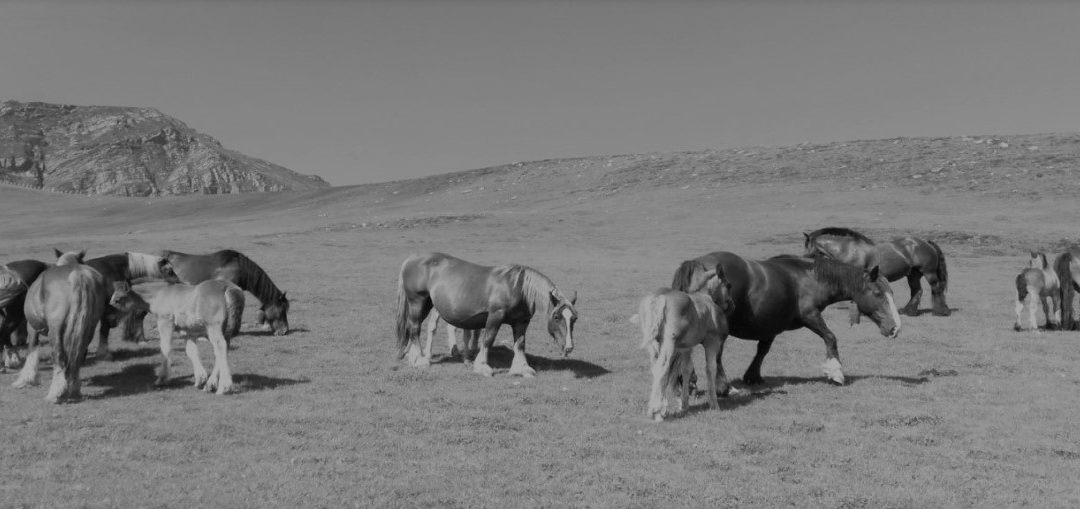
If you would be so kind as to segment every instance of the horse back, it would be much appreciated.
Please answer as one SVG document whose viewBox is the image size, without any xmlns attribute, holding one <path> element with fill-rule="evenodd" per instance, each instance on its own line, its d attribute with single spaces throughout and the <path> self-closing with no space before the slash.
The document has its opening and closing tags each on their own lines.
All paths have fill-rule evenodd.
<svg viewBox="0 0 1080 509">
<path fill-rule="evenodd" d="M 731 335 L 747 339 L 759 339 L 772 336 L 798 326 L 797 319 L 800 309 L 798 276 L 806 273 L 812 262 L 800 257 L 781 257 L 759 261 L 751 261 L 729 252 L 717 252 L 698 259 L 707 267 L 720 263 L 723 268 L 725 277 L 731 285 L 731 296 L 735 306 L 727 318 Z"/>
<path fill-rule="evenodd" d="M 237 276 L 237 265 L 234 257 L 240 253 L 230 250 L 226 250 L 204 255 L 189 254 L 170 251 L 163 251 L 162 256 L 168 260 L 178 278 L 184 283 L 194 285 L 213 279 L 223 279 L 236 282 Z"/>
<path fill-rule="evenodd" d="M 444 253 L 434 252 L 410 257 L 403 265 L 401 275 L 403 288 L 410 293 L 427 295 L 444 320 L 455 326 L 469 329 L 481 328 L 486 324 L 487 314 L 495 303 L 505 309 L 516 311 L 521 302 L 521 296 L 514 291 L 520 286 L 509 279 L 518 273 L 511 270 L 512 266 L 494 267 L 478 265 Z"/>
</svg>

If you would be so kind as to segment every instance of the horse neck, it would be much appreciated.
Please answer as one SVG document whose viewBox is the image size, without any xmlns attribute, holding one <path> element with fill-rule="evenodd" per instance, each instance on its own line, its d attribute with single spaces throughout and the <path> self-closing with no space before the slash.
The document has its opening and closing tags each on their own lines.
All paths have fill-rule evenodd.
<svg viewBox="0 0 1080 509">
<path fill-rule="evenodd" d="M 815 303 L 820 308 L 838 302 L 851 299 L 863 289 L 862 269 L 849 265 L 827 260 L 817 260 L 809 270 L 809 276 L 817 282 L 818 290 L 815 296 Z"/>
<path fill-rule="evenodd" d="M 242 255 L 237 258 L 239 269 L 238 285 L 250 292 L 264 304 L 279 301 L 282 293 L 265 272 L 253 262 L 252 262 Z"/>
<path fill-rule="evenodd" d="M 550 300 L 551 292 L 556 289 L 552 281 L 541 273 L 528 267 L 518 266 L 521 273 L 521 284 L 523 296 L 529 309 L 530 315 L 535 315 L 538 310 L 545 310 L 549 309 L 551 305 Z"/>
</svg>

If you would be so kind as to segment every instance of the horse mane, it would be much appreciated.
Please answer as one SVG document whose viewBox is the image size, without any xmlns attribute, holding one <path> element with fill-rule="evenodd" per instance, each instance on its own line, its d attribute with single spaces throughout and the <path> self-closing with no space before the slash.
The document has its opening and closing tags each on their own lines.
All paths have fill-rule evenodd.
<svg viewBox="0 0 1080 509">
<path fill-rule="evenodd" d="M 128 277 L 130 279 L 135 279 L 144 277 L 148 277 L 164 279 L 166 275 L 162 274 L 160 263 L 163 258 L 155 255 L 133 252 L 126 252 L 124 256 L 126 256 Z M 119 255 L 110 255 L 114 257 Z"/>
<path fill-rule="evenodd" d="M 25 292 L 28 286 L 19 276 L 15 271 L 4 266 L 0 266 L 0 307 L 7 305 L 10 300 L 20 294 Z"/>
<path fill-rule="evenodd" d="M 1031 252 L 1032 256 L 1030 263 L 1031 268 L 1033 268 L 1045 271 L 1051 269 L 1051 265 L 1048 258 L 1044 252 L 1035 252 Z"/>
<path fill-rule="evenodd" d="M 562 300 L 567 300 L 558 290 L 555 285 L 548 277 L 536 270 L 526 266 L 518 265 L 510 265 L 496 268 L 495 272 L 502 272 L 521 287 L 521 292 L 532 315 L 536 315 L 538 311 L 545 315 L 552 309 L 551 296 L 553 291 Z"/>
<path fill-rule="evenodd" d="M 863 234 L 849 228 L 841 227 L 825 227 L 807 234 L 807 245 L 812 244 L 816 238 L 823 235 L 827 235 L 851 238 L 863 242 L 873 245 L 875 242 Z"/>
<path fill-rule="evenodd" d="M 817 280 L 833 290 L 850 294 L 865 289 L 867 282 L 863 275 L 864 269 L 821 256 L 812 257 L 812 272 Z"/>
<path fill-rule="evenodd" d="M 252 293 L 264 305 L 281 301 L 285 294 L 277 287 L 262 268 L 244 254 L 234 250 L 225 250 L 218 253 L 227 259 L 235 260 L 239 270 L 237 284 L 242 288 Z"/>
</svg>

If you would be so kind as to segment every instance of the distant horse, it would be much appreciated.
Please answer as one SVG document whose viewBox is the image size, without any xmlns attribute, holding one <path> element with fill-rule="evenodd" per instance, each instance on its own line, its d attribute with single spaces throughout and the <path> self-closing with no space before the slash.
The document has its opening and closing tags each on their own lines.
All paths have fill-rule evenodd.
<svg viewBox="0 0 1080 509">
<path fill-rule="evenodd" d="M 172 268 L 183 283 L 196 284 L 209 280 L 216 279 L 230 282 L 249 292 L 260 301 L 260 309 L 256 319 L 259 324 L 265 323 L 277 335 L 285 335 L 290 331 L 287 316 L 289 305 L 286 293 L 280 290 L 261 267 L 245 255 L 234 250 L 223 250 L 204 255 L 194 255 L 171 251 L 163 251 L 162 256 L 170 262 Z M 233 335 L 239 332 L 240 323 L 236 323 Z"/>
<path fill-rule="evenodd" d="M 1073 304 L 1076 293 L 1080 288 L 1080 247 L 1071 247 L 1057 257 L 1054 263 L 1054 269 L 1060 284 L 1060 294 L 1061 328 L 1065 330 L 1074 330 L 1078 329 L 1078 323 L 1073 313 Z"/>
<path fill-rule="evenodd" d="M 757 352 L 742 379 L 747 385 L 764 383 L 759 370 L 777 335 L 784 331 L 806 327 L 823 339 L 826 347 L 826 361 L 823 367 L 828 379 L 838 384 L 844 383 L 836 338 L 821 316 L 821 311 L 832 303 L 852 299 L 859 312 L 868 316 L 879 326 L 882 335 L 895 339 L 900 330 L 900 320 L 890 287 L 877 267 L 866 270 L 825 258 L 807 258 L 784 255 L 761 261 L 749 261 L 729 252 L 715 252 L 682 263 L 674 275 L 672 289 L 686 291 L 691 287 L 695 275 L 701 268 L 721 265 L 726 278 L 732 285 L 731 292 L 734 308 L 728 315 L 730 334 L 735 337 L 758 341 Z M 728 387 L 720 386 L 720 394 L 727 393 Z M 717 354 L 717 364 L 721 363 L 721 354 Z"/>
<path fill-rule="evenodd" d="M 1050 266 L 1045 253 L 1039 252 L 1031 252 L 1031 257 L 1028 268 L 1024 269 L 1016 278 L 1017 301 L 1015 305 L 1016 321 L 1013 328 L 1018 331 L 1023 329 L 1021 316 L 1026 300 L 1028 306 L 1031 329 L 1038 330 L 1037 311 L 1041 304 L 1046 304 L 1044 311 L 1048 325 L 1060 326 L 1062 319 L 1061 306 L 1059 300 L 1061 296 L 1060 284 L 1058 275 Z"/>
<path fill-rule="evenodd" d="M 805 256 L 818 254 L 866 269 L 877 266 L 882 274 L 890 283 L 906 276 L 910 290 L 910 301 L 900 310 L 901 314 L 916 316 L 922 295 L 920 277 L 925 277 L 931 288 L 933 305 L 932 312 L 938 316 L 949 316 L 951 312 L 945 300 L 948 278 L 946 260 L 941 248 L 935 242 L 909 236 L 895 238 L 889 242 L 876 244 L 864 235 L 848 228 L 828 227 L 805 234 Z"/>
<path fill-rule="evenodd" d="M 398 288 L 397 327 L 399 358 L 407 357 L 411 365 L 420 367 L 430 365 L 430 349 L 425 353 L 419 344 L 420 325 L 433 307 L 447 323 L 461 329 L 482 329 L 479 353 L 472 364 L 474 372 L 487 376 L 492 376 L 492 369 L 488 364 L 488 353 L 502 324 L 510 324 L 514 337 L 514 355 L 510 370 L 510 375 L 535 376 L 535 370 L 528 365 L 525 353 L 525 332 L 532 318 L 537 315 L 546 320 L 548 332 L 566 356 L 573 350 L 573 328 L 578 315 L 574 306 L 577 294 L 568 299 L 548 277 L 536 270 L 522 265 L 481 266 L 439 252 L 409 256 L 401 266 Z M 468 354 L 463 344 L 458 343 L 464 359 L 468 363 Z"/>
<path fill-rule="evenodd" d="M 208 280 L 196 285 L 150 282 L 132 285 L 122 282 L 115 282 L 110 305 L 124 312 L 136 310 L 148 311 L 156 316 L 160 340 L 162 362 L 155 384 L 160 386 L 168 383 L 170 372 L 170 357 L 174 327 L 197 334 L 205 334 L 214 349 L 215 361 L 212 370 L 208 376 L 200 360 L 195 335 L 188 334 L 185 350 L 193 366 L 195 387 L 211 393 L 216 387 L 218 395 L 227 394 L 233 390 L 233 382 L 227 356 L 228 344 L 234 324 L 241 320 L 244 307 L 244 292 L 237 286 L 226 281 Z"/>
<path fill-rule="evenodd" d="M 92 267 L 105 277 L 106 288 L 111 288 L 114 282 L 131 282 L 146 280 L 160 280 L 172 282 L 179 282 L 166 259 L 159 256 L 134 252 L 112 254 L 87 260 L 83 263 Z M 123 321 L 125 339 L 136 342 L 146 342 L 143 319 L 144 314 L 120 313 L 114 308 L 107 307 L 105 315 L 99 324 L 97 357 L 110 361 L 114 358 L 108 347 L 108 339 L 111 329 L 117 327 Z"/>
<path fill-rule="evenodd" d="M 710 408 L 715 409 L 719 406 L 717 396 L 718 385 L 730 386 L 722 366 L 716 360 L 728 335 L 728 324 L 725 315 L 734 305 L 730 297 L 731 284 L 725 279 L 722 267 L 717 265 L 711 269 L 694 270 L 694 281 L 690 282 L 691 291 L 685 292 L 666 288 L 654 291 L 642 298 L 636 315 L 630 320 L 639 324 L 642 332 L 641 347 L 648 352 L 653 377 L 647 415 L 661 422 L 668 405 L 667 395 L 673 393 L 677 385 L 681 385 L 679 405 L 675 413 L 685 411 L 688 407 L 690 383 L 677 383 L 677 379 L 689 380 L 692 370 L 692 351 L 699 343 L 705 349 L 708 386 L 707 394 Z"/>
<path fill-rule="evenodd" d="M 432 308 L 430 314 L 428 315 L 426 328 L 427 334 L 427 339 L 422 351 L 422 356 L 429 359 L 431 358 L 431 346 L 435 333 L 440 322 L 446 324 L 447 342 L 447 348 L 451 356 L 468 355 L 462 352 L 475 352 L 478 348 L 478 342 L 481 329 L 467 330 L 462 330 L 464 349 L 459 349 L 456 334 L 457 328 L 445 322 L 441 317 L 436 309 Z"/>
<path fill-rule="evenodd" d="M 94 269 L 81 263 L 86 252 L 62 254 L 57 261 L 57 265 L 47 268 L 34 282 L 27 291 L 24 311 L 29 328 L 29 353 L 19 376 L 13 385 L 18 388 L 38 384 L 39 336 L 44 333 L 52 336 L 53 367 L 53 379 L 46 400 L 56 403 L 65 398 L 76 399 L 80 397 L 80 367 L 84 363 L 88 346 L 107 305 L 107 292 L 103 276 Z"/>
<path fill-rule="evenodd" d="M 45 263 L 35 260 L 19 260 L 0 267 L 0 352 L 3 357 L 0 372 L 19 367 L 21 361 L 15 347 L 27 340 L 27 326 L 24 311 L 25 297 L 30 286 L 47 267 Z"/>
</svg>

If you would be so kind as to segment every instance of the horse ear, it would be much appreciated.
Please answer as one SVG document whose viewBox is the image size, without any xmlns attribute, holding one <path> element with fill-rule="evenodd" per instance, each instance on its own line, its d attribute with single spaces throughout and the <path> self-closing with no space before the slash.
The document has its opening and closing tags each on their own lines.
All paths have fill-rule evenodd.
<svg viewBox="0 0 1080 509">
<path fill-rule="evenodd" d="M 571 305 L 576 305 L 576 303 L 578 295 L 576 290 L 574 290 L 574 292 L 570 300 Z"/>
<path fill-rule="evenodd" d="M 555 305 L 559 304 L 560 301 L 558 295 L 557 290 L 553 289 L 552 289 L 549 295 L 551 302 Z"/>
<path fill-rule="evenodd" d="M 130 291 L 130 284 L 126 281 L 115 281 L 113 284 L 114 292 L 126 292 Z"/>
<path fill-rule="evenodd" d="M 869 277 L 872 282 L 877 281 L 879 276 L 879 268 L 878 266 L 874 266 L 869 272 Z"/>
<path fill-rule="evenodd" d="M 1034 251 L 1030 251 L 1030 254 L 1031 258 L 1037 258 L 1039 254 Z"/>
<path fill-rule="evenodd" d="M 86 254 L 86 250 L 82 250 L 77 254 L 77 259 L 79 263 L 82 263 L 84 259 Z"/>
<path fill-rule="evenodd" d="M 54 248 L 54 251 L 56 258 L 60 258 L 63 254 L 64 253 L 59 250 L 60 249 Z"/>
<path fill-rule="evenodd" d="M 717 277 L 721 279 L 725 279 L 725 274 L 722 265 L 718 263 L 715 268 L 715 270 Z"/>
</svg>

